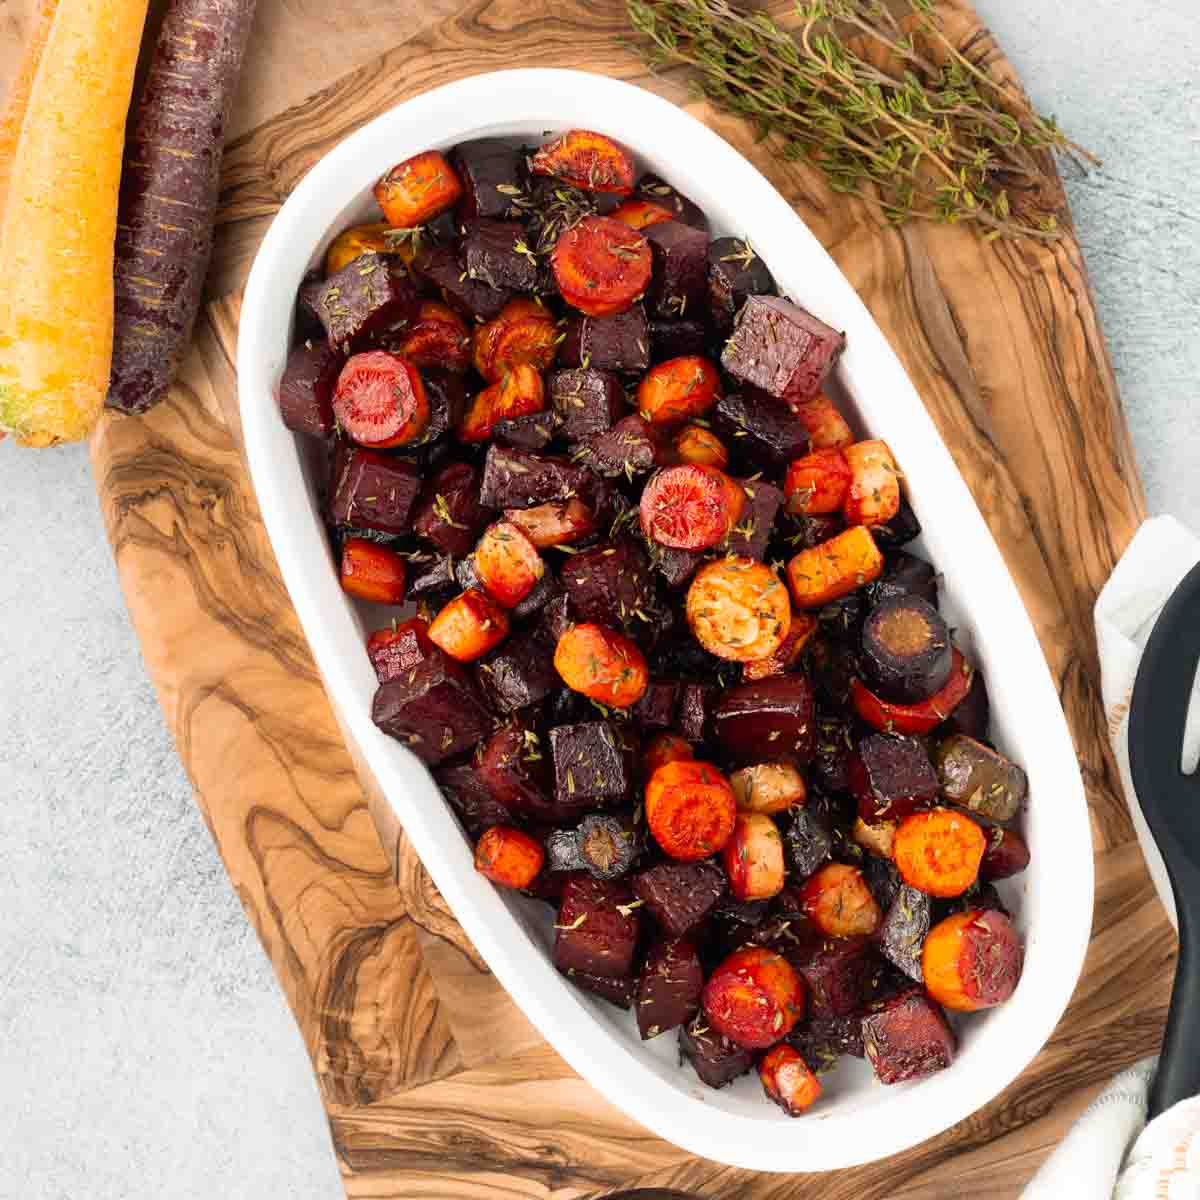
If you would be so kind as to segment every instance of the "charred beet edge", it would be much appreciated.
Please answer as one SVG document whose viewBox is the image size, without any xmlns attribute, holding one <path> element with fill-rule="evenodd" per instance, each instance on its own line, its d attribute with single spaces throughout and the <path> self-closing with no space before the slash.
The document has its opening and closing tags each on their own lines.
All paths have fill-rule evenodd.
<svg viewBox="0 0 1200 1200">
<path fill-rule="evenodd" d="M 878 603 L 866 618 L 862 635 L 862 663 L 873 690 L 885 699 L 902 704 L 916 703 L 937 693 L 949 679 L 952 667 L 952 647 L 948 627 L 935 608 L 926 601 L 915 595 L 893 596 Z"/>
<path fill-rule="evenodd" d="M 971 686 L 966 696 L 954 709 L 948 718 L 938 728 L 937 732 L 946 735 L 961 734 L 980 742 L 987 742 L 990 723 L 990 704 L 985 680 L 981 671 L 976 669 L 973 674 Z"/>
<path fill-rule="evenodd" d="M 555 928 L 556 932 L 553 955 L 555 966 L 565 972 L 573 970 L 607 978 L 624 978 L 630 975 L 638 936 L 639 918 L 632 894 L 622 881 L 605 881 L 577 875 L 568 880 L 564 887 Z"/>
<path fill-rule="evenodd" d="M 469 836 L 476 839 L 489 828 L 498 825 L 512 825 L 515 820 L 514 814 L 492 794 L 474 767 L 461 765 L 439 769 L 435 774 L 436 781 L 458 816 Z"/>
<path fill-rule="evenodd" d="M 645 1040 L 685 1024 L 698 1012 L 704 981 L 703 968 L 695 946 L 686 938 L 664 938 L 651 945 L 640 976 L 637 993 L 637 1018 L 640 1035 Z"/>
<path fill-rule="evenodd" d="M 707 1025 L 701 1013 L 688 1024 L 680 1027 L 679 1044 L 681 1059 L 689 1062 L 702 1082 L 715 1089 L 722 1088 L 749 1071 L 754 1062 L 752 1052 L 736 1045 Z"/>
<path fill-rule="evenodd" d="M 457 556 L 468 554 L 493 515 L 479 504 L 480 479 L 477 470 L 467 463 L 451 463 L 442 467 L 427 483 L 413 517 L 413 531 L 429 541 L 444 553 Z"/>
<path fill-rule="evenodd" d="M 546 391 L 548 400 L 559 417 L 562 435 L 571 442 L 581 441 L 591 435 L 611 428 L 625 410 L 624 391 L 617 376 L 609 371 L 591 367 L 555 371 L 547 379 Z"/>
<path fill-rule="evenodd" d="M 631 755 L 622 738 L 608 721 L 592 721 L 573 725 L 560 725 L 549 732 L 554 775 L 556 803 L 561 814 L 583 813 L 590 809 L 614 806 L 628 800 L 632 793 L 632 768 Z"/>
<path fill-rule="evenodd" d="M 330 500 L 330 517 L 336 524 L 378 530 L 392 534 L 404 533 L 409 527 L 409 518 L 421 483 L 419 470 L 412 462 L 356 447 L 343 457 Z"/>
<path fill-rule="evenodd" d="M 504 139 L 482 138 L 460 144 L 451 152 L 450 159 L 463 185 L 463 194 L 459 203 L 459 212 L 462 219 L 507 217 L 515 213 L 514 202 L 520 194 L 522 155 L 519 147 Z"/>
<path fill-rule="evenodd" d="M 470 277 L 453 247 L 443 242 L 422 250 L 413 261 L 413 270 L 428 283 L 439 290 L 446 302 L 465 317 L 479 321 L 489 321 L 497 316 L 512 297 L 511 292 L 493 287 L 487 283 Z"/>
<path fill-rule="evenodd" d="M 520 223 L 481 219 L 470 223 L 463 238 L 461 253 L 461 260 L 470 280 L 481 282 L 500 291 L 531 291 L 537 280 L 537 260 L 524 241 L 525 231 Z"/>
<path fill-rule="evenodd" d="M 697 927 L 721 899 L 727 888 L 727 878 L 714 862 L 682 863 L 668 862 L 643 870 L 632 878 L 632 887 L 637 898 L 643 901 L 646 910 L 667 934 L 678 937 Z"/>
<path fill-rule="evenodd" d="M 930 929 L 932 908 L 931 897 L 904 883 L 899 889 L 885 915 L 877 934 L 881 954 L 917 984 L 923 981 L 921 954 L 924 940 Z"/>
<path fill-rule="evenodd" d="M 621 419 L 611 428 L 594 433 L 575 449 L 572 458 L 598 474 L 610 478 L 624 478 L 629 480 L 650 470 L 655 464 L 656 450 L 649 424 L 639 415 L 631 414 Z"/>
<path fill-rule="evenodd" d="M 863 1018 L 862 1026 L 865 1052 L 881 1084 L 890 1084 L 927 1075 L 951 1065 L 956 1048 L 956 1040 L 942 1010 L 918 989 L 897 995 Z"/>
<path fill-rule="evenodd" d="M 552 412 L 546 411 L 498 421 L 493 427 L 493 438 L 506 446 L 533 451 L 542 450 L 552 441 L 557 432 L 557 416 Z"/>
<path fill-rule="evenodd" d="M 881 548 L 890 549 L 902 546 L 918 537 L 922 530 L 918 519 L 906 500 L 902 498 L 898 512 L 890 521 L 873 527 L 872 532 L 877 543 Z"/>
<path fill-rule="evenodd" d="M 724 395 L 718 402 L 713 413 L 714 425 L 734 455 L 743 458 L 750 464 L 768 470 L 786 466 L 792 459 L 801 457 L 808 452 L 809 436 L 804 426 L 785 404 L 751 387 Z"/>
<path fill-rule="evenodd" d="M 739 480 L 746 495 L 746 502 L 741 519 L 731 532 L 728 542 L 729 553 L 762 561 L 765 557 L 768 542 L 774 527 L 775 520 L 784 499 L 783 492 L 772 484 L 759 480 Z"/>
<path fill-rule="evenodd" d="M 293 431 L 315 437 L 325 438 L 334 434 L 335 424 L 332 401 L 335 386 L 345 358 L 325 340 L 309 340 L 296 347 L 290 354 L 279 386 L 279 407 L 284 424 Z"/>
<path fill-rule="evenodd" d="M 650 366 L 649 331 L 645 310 L 641 304 L 635 304 L 625 312 L 607 317 L 576 316 L 568 321 L 557 361 L 561 367 L 590 367 L 622 374 L 640 374 Z"/>
<path fill-rule="evenodd" d="M 539 702 L 551 693 L 561 683 L 553 665 L 554 641 L 542 628 L 535 628 L 512 635 L 478 663 L 478 677 L 484 692 L 497 712 L 507 714 Z"/>
<path fill-rule="evenodd" d="M 860 741 L 850 759 L 848 783 L 858 805 L 858 812 L 864 821 L 873 822 L 907 816 L 918 807 L 933 801 L 938 791 L 938 778 L 923 743 L 915 737 L 871 734 Z"/>
<path fill-rule="evenodd" d="M 560 458 L 540 455 L 519 449 L 502 447 L 492 444 L 486 454 L 478 499 L 483 506 L 493 509 L 522 509 L 553 501 L 562 501 L 587 492 L 589 485 L 589 476 L 585 469 Z"/>
<path fill-rule="evenodd" d="M 707 250 L 708 297 L 710 316 L 714 327 L 722 337 L 728 337 L 733 329 L 736 315 L 750 295 L 770 294 L 776 290 L 774 280 L 769 270 L 747 241 L 727 236 L 713 241 Z"/>
<path fill-rule="evenodd" d="M 523 820 L 540 823 L 554 820 L 557 811 L 551 797 L 549 772 L 543 743 L 540 736 L 532 726 L 518 718 L 505 722 L 494 731 L 477 753 L 476 766 L 479 776 L 492 795 Z"/>
</svg>

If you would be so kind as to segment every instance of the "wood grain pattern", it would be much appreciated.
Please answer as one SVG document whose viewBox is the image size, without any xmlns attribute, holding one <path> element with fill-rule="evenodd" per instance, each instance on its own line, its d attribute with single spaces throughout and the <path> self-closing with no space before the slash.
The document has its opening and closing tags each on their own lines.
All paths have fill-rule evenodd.
<svg viewBox="0 0 1200 1200">
<path fill-rule="evenodd" d="M 141 420 L 106 419 L 92 446 L 98 484 L 127 595 L 151 671 L 215 838 L 285 988 L 320 1076 L 348 1195 L 358 1198 L 587 1198 L 624 1186 L 680 1186 L 710 1197 L 1011 1198 L 1104 1079 L 1157 1044 L 1175 946 L 1132 836 L 1104 731 L 1090 614 L 1095 595 L 1144 513 L 1144 501 L 1077 243 L 1069 237 L 1053 247 L 982 243 L 963 229 L 888 226 L 871 203 L 832 195 L 811 168 L 778 160 L 739 123 L 693 102 L 692 110 L 756 163 L 829 248 L 897 348 L 995 533 L 1039 632 L 1076 740 L 1091 805 L 1099 888 L 1088 962 L 1067 1015 L 1041 1056 L 1000 1098 L 947 1133 L 886 1163 L 822 1177 L 762 1177 L 690 1157 L 646 1133 L 598 1098 L 542 1042 L 494 981 L 436 893 L 370 777 L 358 781 L 280 583 L 239 457 L 233 368 L 238 302 L 229 296 L 210 306 L 180 385 L 165 406 Z M 404 98 L 463 75 L 514 65 L 568 65 L 606 72 L 686 102 L 678 78 L 648 78 L 629 49 L 622 7 L 614 0 L 476 0 L 374 59 L 340 58 L 353 69 L 301 104 L 269 116 L 227 149 L 212 297 L 238 289 L 266 224 L 305 170 L 353 128 Z M 336 60 L 331 27 L 288 0 L 289 36 L 270 26 L 258 64 Z M 943 4 L 962 48 L 1011 87 L 1016 79 L 965 0 Z"/>
</svg>

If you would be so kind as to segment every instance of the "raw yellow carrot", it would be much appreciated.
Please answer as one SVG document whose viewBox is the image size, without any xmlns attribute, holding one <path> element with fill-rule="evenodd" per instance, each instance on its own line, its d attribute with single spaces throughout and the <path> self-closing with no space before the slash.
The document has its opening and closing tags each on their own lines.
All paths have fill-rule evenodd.
<svg viewBox="0 0 1200 1200">
<path fill-rule="evenodd" d="M 84 438 L 98 418 L 108 386 L 113 334 L 113 254 L 125 122 L 148 0 L 59 0 L 44 32 L 44 45 L 33 75 L 13 149 L 6 200 L 0 219 L 0 400 L 0 430 L 14 433 L 23 444 L 42 446 Z"/>
</svg>

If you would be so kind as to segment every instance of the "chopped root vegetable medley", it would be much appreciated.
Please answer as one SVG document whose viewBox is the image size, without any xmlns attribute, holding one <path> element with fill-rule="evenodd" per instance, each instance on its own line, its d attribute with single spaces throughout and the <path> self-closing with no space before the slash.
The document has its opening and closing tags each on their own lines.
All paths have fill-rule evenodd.
<svg viewBox="0 0 1200 1200">
<path fill-rule="evenodd" d="M 342 588 L 360 604 L 383 606 L 365 648 L 379 681 L 373 719 L 428 764 L 474 846 L 478 872 L 555 908 L 553 965 L 579 988 L 634 1013 L 641 1038 L 678 1037 L 682 1061 L 712 1088 L 756 1070 L 767 1098 L 795 1118 L 821 1102 L 821 1076 L 843 1055 L 866 1057 L 884 1085 L 948 1067 L 958 1045 L 944 1010 L 966 1013 L 1005 1002 L 1020 983 L 1022 939 L 993 883 L 1024 871 L 1031 854 L 1019 826 L 1029 782 L 989 740 L 987 686 L 939 611 L 937 570 L 904 547 L 921 533 L 890 446 L 853 433 L 831 396 L 844 336 L 784 296 L 749 242 L 711 237 L 704 212 L 604 134 L 576 128 L 539 147 L 495 137 L 422 153 L 391 168 L 374 189 L 381 211 L 332 239 L 321 276 L 305 280 L 297 304 L 298 339 L 280 381 L 280 416 L 290 429 L 322 443 L 328 472 L 323 504 Z"/>
</svg>

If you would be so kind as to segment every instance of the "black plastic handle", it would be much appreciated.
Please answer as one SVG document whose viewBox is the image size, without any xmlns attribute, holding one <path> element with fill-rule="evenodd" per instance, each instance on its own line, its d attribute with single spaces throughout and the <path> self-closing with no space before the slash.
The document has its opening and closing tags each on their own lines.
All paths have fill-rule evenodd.
<svg viewBox="0 0 1200 1200">
<path fill-rule="evenodd" d="M 1200 564 L 1185 577 L 1156 622 L 1141 661 L 1131 701 L 1129 740 L 1131 773 L 1137 797 L 1160 851 L 1171 881 L 1179 923 L 1179 957 L 1157 1074 L 1148 1097 L 1150 1119 L 1179 1101 L 1200 1093 L 1200 777 L 1184 774 L 1181 763 L 1185 724 L 1200 658 Z"/>
</svg>

